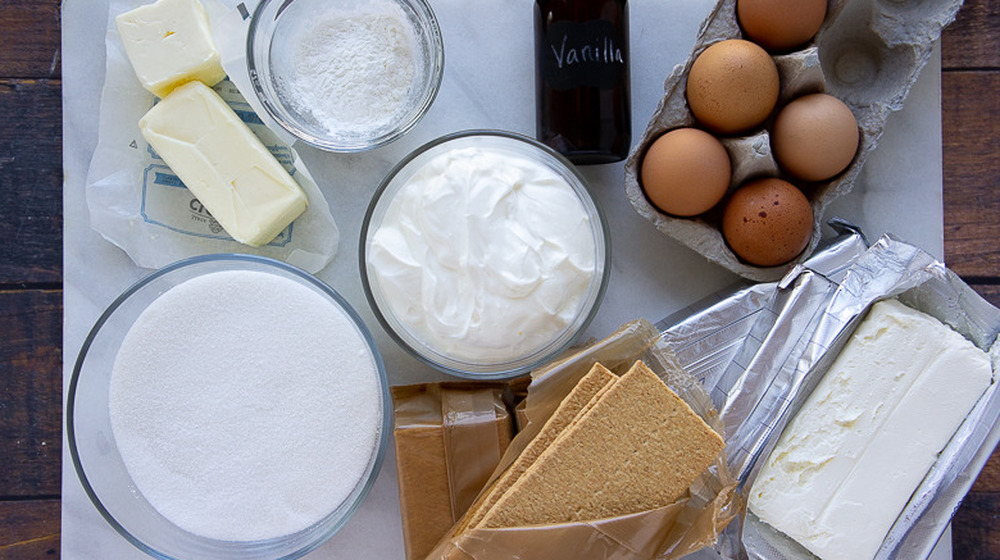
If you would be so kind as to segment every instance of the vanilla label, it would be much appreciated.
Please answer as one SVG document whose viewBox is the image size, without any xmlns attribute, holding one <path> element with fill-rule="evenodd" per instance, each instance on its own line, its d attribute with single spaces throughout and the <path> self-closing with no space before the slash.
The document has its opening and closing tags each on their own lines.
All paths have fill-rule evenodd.
<svg viewBox="0 0 1000 560">
<path fill-rule="evenodd" d="M 567 21 L 554 22 L 538 45 L 539 77 L 553 89 L 564 90 L 582 86 L 610 89 L 621 83 L 626 74 L 627 50 L 626 40 L 610 21 L 602 20 L 593 20 L 582 23 Z"/>
</svg>

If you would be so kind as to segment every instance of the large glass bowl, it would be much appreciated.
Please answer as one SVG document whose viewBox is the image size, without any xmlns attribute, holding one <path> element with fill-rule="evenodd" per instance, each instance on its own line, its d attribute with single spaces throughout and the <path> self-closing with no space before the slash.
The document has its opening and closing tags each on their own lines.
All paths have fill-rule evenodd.
<svg viewBox="0 0 1000 560">
<path fill-rule="evenodd" d="M 313 27 L 317 19 L 334 10 L 349 12 L 367 5 L 372 0 L 262 0 L 253 13 L 247 37 L 247 61 L 250 78 L 257 96 L 270 116 L 281 126 L 308 144 L 333 152 L 359 152 L 386 144 L 396 139 L 412 128 L 430 108 L 440 87 L 444 64 L 444 50 L 441 32 L 435 15 L 426 0 L 390 0 L 402 10 L 414 31 L 416 67 L 410 90 L 401 110 L 388 122 L 370 130 L 332 130 L 313 116 L 309 108 L 301 107 L 286 86 L 296 80 L 296 61 L 302 59 L 297 52 L 298 42 L 316 31 Z"/>
<path fill-rule="evenodd" d="M 603 298 L 610 273 L 610 237 L 604 213 L 591 195 L 586 180 L 568 160 L 550 148 L 530 138 L 510 132 L 489 130 L 471 130 L 450 134 L 430 142 L 411 153 L 391 171 L 375 193 L 363 221 L 360 242 L 360 267 L 363 287 L 376 316 L 389 335 L 414 357 L 445 373 L 471 379 L 504 379 L 524 374 L 549 362 L 568 349 L 591 322 Z M 435 157 L 450 150 L 469 147 L 483 147 L 497 153 L 530 160 L 541 165 L 565 181 L 576 195 L 587 216 L 594 243 L 594 271 L 582 299 L 583 303 L 571 321 L 542 347 L 525 353 L 500 359 L 456 357 L 430 343 L 393 311 L 371 261 L 373 236 L 382 223 L 393 200 L 410 178 Z M 415 300 L 422 296 L 414 293 Z"/>
<path fill-rule="evenodd" d="M 118 297 L 100 317 L 85 340 L 73 370 L 68 392 L 66 418 L 69 448 L 73 464 L 84 489 L 94 505 L 107 522 L 130 543 L 155 558 L 170 559 L 216 558 L 221 559 L 290 559 L 302 556 L 325 542 L 347 522 L 374 483 L 382 461 L 391 425 L 391 411 L 387 380 L 382 360 L 372 338 L 357 314 L 338 293 L 311 275 L 282 262 L 250 255 L 224 254 L 191 258 L 163 268 L 141 280 Z M 209 273 L 234 270 L 266 272 L 288 279 L 308 288 L 343 310 L 367 345 L 378 376 L 381 421 L 375 444 L 364 474 L 344 501 L 312 526 L 287 536 L 255 541 L 226 541 L 208 538 L 183 530 L 160 514 L 141 493 L 128 472 L 116 445 L 109 414 L 109 389 L 113 364 L 123 339 L 139 315 L 161 294 L 183 282 Z"/>
</svg>

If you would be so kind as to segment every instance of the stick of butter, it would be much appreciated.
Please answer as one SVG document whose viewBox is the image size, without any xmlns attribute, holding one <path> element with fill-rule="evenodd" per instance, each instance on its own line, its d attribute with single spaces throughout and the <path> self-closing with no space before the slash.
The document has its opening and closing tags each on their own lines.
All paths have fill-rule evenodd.
<svg viewBox="0 0 1000 560">
<path fill-rule="evenodd" d="M 217 93 L 200 81 L 192 81 L 178 87 L 150 109 L 139 121 L 140 131 L 146 140 L 227 232 L 239 242 L 255 246 L 269 242 L 306 209 L 308 199 L 301 188 L 258 138 Z"/>
<path fill-rule="evenodd" d="M 989 355 L 937 319 L 890 299 L 876 303 L 785 431 L 761 469 L 749 496 L 749 509 L 763 521 L 792 538 L 823 560 L 864 560 L 873 558 L 894 522 L 942 450 L 993 379 Z"/>
<path fill-rule="evenodd" d="M 116 16 L 115 23 L 130 63 L 144 88 L 161 98 L 178 86 L 189 81 L 199 80 L 210 86 L 215 85 L 227 75 L 220 63 L 220 57 L 212 37 L 206 12 L 198 0 L 159 0 L 155 3 L 142 6 Z"/>
</svg>

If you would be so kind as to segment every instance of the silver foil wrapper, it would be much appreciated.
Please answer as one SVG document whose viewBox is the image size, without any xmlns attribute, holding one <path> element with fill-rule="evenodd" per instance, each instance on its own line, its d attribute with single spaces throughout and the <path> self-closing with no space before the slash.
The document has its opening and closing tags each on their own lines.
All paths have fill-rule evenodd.
<svg viewBox="0 0 1000 560">
<path fill-rule="evenodd" d="M 830 224 L 841 234 L 776 283 L 741 284 L 660 321 L 657 326 L 683 366 L 704 384 L 725 426 L 729 465 L 745 491 L 752 487 L 758 469 L 801 404 L 817 384 L 874 302 L 891 297 L 941 320 L 991 355 L 995 379 L 917 488 L 886 537 L 875 560 L 927 558 L 1000 438 L 1000 395 L 996 373 L 1000 364 L 1000 310 L 981 298 L 954 273 L 925 252 L 891 236 L 884 236 L 869 247 L 860 231 L 846 222 L 835 220 Z M 715 557 L 738 559 L 794 560 L 815 558 L 799 545 L 749 514 L 727 528 L 714 550 Z"/>
</svg>

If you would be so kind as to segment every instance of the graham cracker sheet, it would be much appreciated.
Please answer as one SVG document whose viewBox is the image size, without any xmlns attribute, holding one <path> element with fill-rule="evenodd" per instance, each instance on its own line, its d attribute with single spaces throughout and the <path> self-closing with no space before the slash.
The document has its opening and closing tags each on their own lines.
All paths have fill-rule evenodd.
<svg viewBox="0 0 1000 560">
<path fill-rule="evenodd" d="M 690 398 L 700 385 L 687 379 L 683 371 L 664 371 L 677 365 L 665 345 L 659 343 L 660 331 L 642 318 L 622 326 L 613 335 L 585 347 L 544 370 L 533 373 L 524 408 L 527 425 L 517 434 L 476 504 L 428 556 L 429 560 L 572 559 L 592 560 L 649 558 L 672 559 L 712 545 L 741 507 L 734 478 L 728 472 L 722 451 L 721 425 L 708 397 L 701 389 L 702 398 Z M 703 451 L 700 465 L 691 467 L 699 473 L 690 487 L 675 488 L 655 506 L 641 498 L 647 486 L 656 487 L 655 480 L 641 480 L 643 467 L 630 475 L 606 473 L 601 477 L 611 485 L 597 489 L 580 474 L 610 467 L 599 459 L 582 459 L 565 466 L 575 479 L 568 491 L 584 496 L 608 492 L 620 501 L 631 501 L 633 507 L 605 510 L 597 508 L 569 520 L 490 528 L 499 503 L 510 500 L 511 488 L 522 487 L 521 496 L 535 496 L 535 504 L 545 504 L 548 491 L 535 487 L 538 470 L 546 470 L 565 456 L 570 462 L 581 453 L 614 454 L 609 448 L 624 445 L 614 434 L 593 439 L 591 431 L 614 413 L 642 428 L 665 421 L 663 410 L 685 409 L 687 416 L 702 427 L 704 435 L 717 443 Z M 580 407 L 583 392 L 595 392 L 592 386 L 566 401 L 577 386 L 595 385 L 580 381 L 593 373 L 595 364 L 601 364 L 619 377 L 597 391 L 587 405 Z M 649 399 L 653 404 L 641 404 L 637 410 L 619 406 L 635 400 Z M 495 492 L 501 495 L 491 507 L 483 508 L 482 500 Z M 562 428 L 553 439 L 554 426 L 545 426 L 553 416 Z M 580 408 L 572 422 L 565 421 L 570 409 Z M 504 477 L 513 464 L 517 476 Z M 559 479 L 564 474 L 557 469 L 549 475 Z M 651 415 L 642 412 L 651 405 L 656 409 Z M 526 459 L 519 463 L 517 458 L 527 451 Z M 565 449 L 583 446 L 569 454 Z"/>
<path fill-rule="evenodd" d="M 651 509 L 675 502 L 719 453 L 724 445 L 720 436 L 709 427 L 640 360 L 606 391 L 594 399 L 594 403 L 560 434 L 504 494 L 485 516 L 479 527 L 500 528 L 601 519 Z"/>
<path fill-rule="evenodd" d="M 505 490 L 515 483 L 537 458 L 541 455 L 563 430 L 573 423 L 580 413 L 592 405 L 596 397 L 602 394 L 617 378 L 611 371 L 599 364 L 595 364 L 563 401 L 546 423 L 538 435 L 530 441 L 524 451 L 519 454 L 517 458 L 498 478 L 486 492 L 482 492 L 470 510 L 469 514 L 462 519 L 463 527 L 476 527 L 501 497 Z"/>
</svg>

